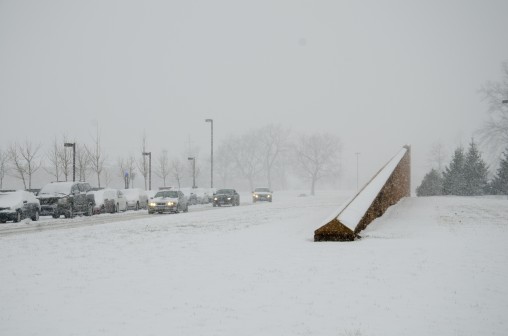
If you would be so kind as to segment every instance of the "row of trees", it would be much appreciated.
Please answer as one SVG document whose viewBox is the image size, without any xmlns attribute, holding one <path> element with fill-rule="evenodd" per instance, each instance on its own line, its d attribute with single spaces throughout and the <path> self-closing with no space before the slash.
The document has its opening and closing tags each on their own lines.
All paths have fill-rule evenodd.
<svg viewBox="0 0 508 336">
<path fill-rule="evenodd" d="M 488 160 L 494 167 L 498 166 L 496 173 L 488 182 L 488 168 L 482 158 L 476 144 L 472 142 L 466 155 L 461 147 L 456 149 L 450 164 L 444 171 L 443 164 L 446 156 L 442 144 L 438 143 L 432 147 L 430 155 L 432 160 L 437 163 L 437 167 L 433 168 L 424 178 L 421 185 L 417 189 L 417 194 L 421 196 L 446 194 L 461 195 L 508 194 L 508 67 L 508 60 L 502 63 L 502 81 L 489 81 L 482 87 L 480 91 L 488 105 L 489 120 L 478 130 L 482 147 L 486 149 Z"/>
<path fill-rule="evenodd" d="M 0 189 L 3 189 L 3 181 L 7 174 L 19 179 L 22 183 L 25 189 L 33 189 L 33 177 L 42 168 L 46 173 L 50 175 L 57 181 L 67 181 L 72 178 L 73 160 L 72 151 L 61 145 L 64 143 L 69 143 L 68 139 L 64 135 L 62 143 L 55 138 L 45 156 L 41 151 L 42 147 L 40 144 L 35 144 L 28 140 L 23 143 L 11 143 L 9 147 L 5 150 L 0 149 Z M 96 135 L 91 145 L 76 145 L 76 174 L 79 181 L 86 181 L 88 173 L 96 173 L 98 186 L 101 187 L 101 177 L 104 172 L 104 166 L 106 158 L 101 147 L 101 139 L 98 125 Z"/>
<path fill-rule="evenodd" d="M 275 179 L 280 187 L 284 187 L 289 174 L 309 183 L 311 195 L 315 193 L 316 183 L 326 178 L 335 179 L 341 174 L 341 143 L 337 136 L 325 133 L 305 134 L 294 134 L 281 126 L 271 124 L 240 135 L 231 135 L 219 144 L 214 156 L 214 174 L 217 185 L 228 186 L 239 183 L 252 190 L 258 183 L 272 188 Z M 25 189 L 33 189 L 32 179 L 41 169 L 51 176 L 52 180 L 67 181 L 72 179 L 73 158 L 71 149 L 62 144 L 70 141 L 64 136 L 61 142 L 56 137 L 49 148 L 44 154 L 41 145 L 35 145 L 28 141 L 24 143 L 13 143 L 4 151 L 0 150 L 0 190 L 6 174 L 20 179 Z M 112 164 L 102 147 L 101 136 L 98 125 L 91 144 L 76 144 L 76 180 L 87 181 L 96 176 L 93 184 L 99 187 L 110 185 L 113 179 L 124 181 L 124 176 L 128 176 L 128 184 L 132 187 L 134 180 L 139 176 L 143 178 L 146 190 L 149 173 L 148 161 L 145 155 L 131 156 L 119 158 Z M 152 173 L 159 178 L 162 184 L 182 187 L 185 179 L 194 173 L 187 156 L 197 156 L 197 148 L 189 148 L 186 153 L 176 153 L 172 158 L 166 149 L 152 156 Z M 209 169 L 210 158 L 197 160 L 195 174 L 198 179 L 204 169 Z M 147 136 L 143 134 L 140 153 L 147 152 Z"/>
<path fill-rule="evenodd" d="M 425 176 L 421 184 L 416 190 L 418 196 L 450 195 L 471 196 L 490 194 L 508 194 L 508 148 L 505 153 L 498 170 L 493 179 L 489 182 L 488 178 L 489 174 L 488 167 L 484 161 L 476 143 L 472 141 L 469 146 L 467 154 L 462 147 L 458 147 L 455 151 L 450 164 L 443 171 L 433 168 Z"/>
</svg>

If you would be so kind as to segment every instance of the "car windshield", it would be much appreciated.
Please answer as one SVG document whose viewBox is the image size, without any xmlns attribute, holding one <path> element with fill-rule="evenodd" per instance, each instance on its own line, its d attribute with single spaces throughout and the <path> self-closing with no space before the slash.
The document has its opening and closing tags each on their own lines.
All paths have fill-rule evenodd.
<svg viewBox="0 0 508 336">
<path fill-rule="evenodd" d="M 255 192 L 270 192 L 269 188 L 257 188 L 256 187 Z"/>
<path fill-rule="evenodd" d="M 73 185 L 73 182 L 61 182 L 57 183 L 51 183 L 46 185 L 40 190 L 39 195 L 56 194 L 63 194 L 68 195 L 71 193 L 71 189 Z"/>
<path fill-rule="evenodd" d="M 233 194 L 233 190 L 229 189 L 220 189 L 222 190 L 218 190 L 217 193 L 218 194 Z"/>
<path fill-rule="evenodd" d="M 1 193 L 0 196 L 0 207 L 9 207 L 14 206 L 22 202 L 22 194 L 19 192 L 10 192 L 8 193 Z"/>
<path fill-rule="evenodd" d="M 155 194 L 155 197 L 175 198 L 178 198 L 178 192 L 176 191 L 160 191 Z"/>
</svg>

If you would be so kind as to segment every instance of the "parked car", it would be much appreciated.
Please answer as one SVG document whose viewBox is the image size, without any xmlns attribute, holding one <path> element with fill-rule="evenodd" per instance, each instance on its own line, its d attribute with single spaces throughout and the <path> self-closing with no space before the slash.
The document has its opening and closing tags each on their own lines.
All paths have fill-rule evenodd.
<svg viewBox="0 0 508 336">
<path fill-rule="evenodd" d="M 25 218 L 30 218 L 34 221 L 38 221 L 41 210 L 40 202 L 33 193 L 22 190 L 17 191 L 0 193 L 0 223 L 4 223 L 7 221 L 19 222 Z"/>
<path fill-rule="evenodd" d="M 157 192 L 154 197 L 150 199 L 148 206 L 148 214 L 161 213 L 177 213 L 181 211 L 188 212 L 189 203 L 187 197 L 181 191 L 173 190 L 163 190 Z"/>
<path fill-rule="evenodd" d="M 254 203 L 258 201 L 265 201 L 272 202 L 273 198 L 273 193 L 269 188 L 263 187 L 258 187 L 260 188 L 255 188 L 255 189 L 252 193 L 253 201 Z"/>
<path fill-rule="evenodd" d="M 213 203 L 213 207 L 225 205 L 238 206 L 240 205 L 240 197 L 238 193 L 237 193 L 235 189 L 219 189 L 215 194 L 214 192 Z"/>
<path fill-rule="evenodd" d="M 123 189 L 121 190 L 125 197 L 127 205 L 127 209 L 132 209 L 136 210 L 143 209 L 147 209 L 148 203 L 148 197 L 145 191 L 141 189 L 137 188 L 132 188 L 130 189 Z"/>
<path fill-rule="evenodd" d="M 198 198 L 196 192 L 196 190 L 199 188 L 177 188 L 171 190 L 177 190 L 182 192 L 187 198 L 188 204 L 192 206 L 198 204 Z"/>
<path fill-rule="evenodd" d="M 37 195 L 41 205 L 41 211 L 40 215 L 50 215 L 58 219 L 62 214 L 67 218 L 71 218 L 78 214 L 83 214 L 87 216 L 93 215 L 93 209 L 95 205 L 95 199 L 90 185 L 86 182 L 53 182 L 44 186 Z"/>
<path fill-rule="evenodd" d="M 112 189 L 100 189 L 102 190 L 93 191 L 95 199 L 94 213 L 113 213 L 121 211 L 126 211 L 127 207 L 127 203 L 125 198 L 123 194 L 120 190 Z"/>
</svg>

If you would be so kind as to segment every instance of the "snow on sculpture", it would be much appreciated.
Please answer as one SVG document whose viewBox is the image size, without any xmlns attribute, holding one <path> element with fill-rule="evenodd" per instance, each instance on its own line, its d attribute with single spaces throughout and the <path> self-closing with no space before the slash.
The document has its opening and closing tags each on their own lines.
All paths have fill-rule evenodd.
<svg viewBox="0 0 508 336">
<path fill-rule="evenodd" d="M 401 198 L 410 196 L 410 146 L 404 146 L 351 200 L 347 202 L 326 221 L 324 225 L 315 231 L 314 238 L 315 241 L 351 241 L 360 236 L 357 234 L 376 218 L 381 216 L 385 212 L 388 207 L 397 203 Z"/>
</svg>

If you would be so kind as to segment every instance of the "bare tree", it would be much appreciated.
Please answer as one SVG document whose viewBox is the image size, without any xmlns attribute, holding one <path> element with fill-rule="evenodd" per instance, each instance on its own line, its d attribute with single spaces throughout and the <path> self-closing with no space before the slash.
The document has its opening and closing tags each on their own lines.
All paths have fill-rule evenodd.
<svg viewBox="0 0 508 336">
<path fill-rule="evenodd" d="M 214 159 L 214 168 L 216 173 L 220 178 L 223 187 L 226 187 L 233 176 L 234 169 L 233 168 L 233 159 L 230 151 L 226 143 L 221 144 L 216 152 Z"/>
<path fill-rule="evenodd" d="M 60 170 L 64 176 L 66 182 L 69 178 L 72 172 L 73 159 L 72 154 L 72 150 L 65 147 L 64 146 L 60 152 L 59 159 Z M 64 136 L 63 139 L 63 143 L 67 143 L 69 142 L 66 136 Z M 77 150 L 77 148 L 74 149 Z"/>
<path fill-rule="evenodd" d="M 121 159 L 118 161 L 118 165 L 120 169 L 119 173 L 122 178 L 125 178 L 125 174 L 127 174 L 128 179 L 127 188 L 128 188 L 133 186 L 133 182 L 136 176 L 137 176 L 136 169 L 135 160 L 133 156 L 129 156 L 126 160 Z"/>
<path fill-rule="evenodd" d="M 79 176 L 79 181 L 86 181 L 86 177 L 91 168 L 91 162 L 90 157 L 88 154 L 88 150 L 85 145 L 81 145 L 77 144 L 76 147 L 76 164 L 77 172 Z"/>
<path fill-rule="evenodd" d="M 105 187 L 107 187 L 111 185 L 112 179 L 112 175 L 110 169 L 109 170 L 106 166 L 106 168 L 104 168 L 103 178 L 104 176 Z"/>
<path fill-rule="evenodd" d="M 310 181 L 311 185 L 311 195 L 315 194 L 316 183 L 324 177 L 337 177 L 340 173 L 340 163 L 341 143 L 337 136 L 325 133 L 317 133 L 312 135 L 300 135 L 297 139 L 294 145 L 295 163 L 296 172 L 304 178 Z"/>
<path fill-rule="evenodd" d="M 32 189 L 32 178 L 34 173 L 38 171 L 42 164 L 42 161 L 38 157 L 38 153 L 40 149 L 40 145 L 35 146 L 30 142 L 27 139 L 24 144 L 20 145 L 16 143 L 11 145 L 9 149 L 9 156 L 11 160 L 14 165 L 15 177 L 22 180 L 25 189 Z"/>
<path fill-rule="evenodd" d="M 238 138 L 234 137 L 231 138 L 225 142 L 228 151 L 230 152 L 236 168 L 243 177 L 247 179 L 251 190 L 253 190 L 255 178 L 257 177 L 264 167 L 263 162 L 263 149 L 259 140 L 259 131 L 251 131 Z"/>
<path fill-rule="evenodd" d="M 50 166 L 51 167 L 45 167 L 46 172 L 56 178 L 56 181 L 59 181 L 60 175 L 60 156 L 61 146 L 58 145 L 57 138 L 55 137 L 51 148 L 48 152 L 47 154 L 47 158 L 49 162 Z"/>
<path fill-rule="evenodd" d="M 167 179 L 171 172 L 170 167 L 168 152 L 167 150 L 163 150 L 161 155 L 157 163 L 157 168 L 155 172 L 159 177 L 163 179 L 163 185 L 166 186 L 166 183 Z"/>
<path fill-rule="evenodd" d="M 497 163 L 504 149 L 508 147 L 508 104 L 502 102 L 508 100 L 508 60 L 502 63 L 502 80 L 499 82 L 487 82 L 480 91 L 487 102 L 489 106 L 488 111 L 489 115 L 489 119 L 479 131 L 481 144 L 487 147 L 489 154 L 489 161 L 493 163 Z"/>
<path fill-rule="evenodd" d="M 144 179 L 144 185 L 145 190 L 147 190 L 148 180 L 149 170 L 148 163 L 146 157 L 143 153 L 146 153 L 146 134 L 147 133 L 143 132 L 141 148 L 141 159 L 137 161 L 137 165 L 140 172 Z"/>
<path fill-rule="evenodd" d="M 437 172 L 441 173 L 443 172 L 446 159 L 447 155 L 445 146 L 443 145 L 441 141 L 436 141 L 432 146 L 429 152 L 428 156 L 429 164 L 430 164 L 432 168 L 436 169 Z"/>
<path fill-rule="evenodd" d="M 104 169 L 104 164 L 106 157 L 102 150 L 101 143 L 101 139 L 99 125 L 97 122 L 96 127 L 96 133 L 93 139 L 93 146 L 89 149 L 86 145 L 85 148 L 90 159 L 90 164 L 91 170 L 95 173 L 97 177 L 98 187 L 101 188 L 101 175 Z"/>
<path fill-rule="evenodd" d="M 177 183 L 179 190 L 181 187 L 181 182 L 185 169 L 183 163 L 178 159 L 174 159 L 170 161 L 170 173 Z"/>
<path fill-rule="evenodd" d="M 267 179 L 268 187 L 272 189 L 272 172 L 275 164 L 280 157 L 282 153 L 288 149 L 289 130 L 283 129 L 281 125 L 276 125 L 270 124 L 260 130 L 260 134 L 259 139 L 261 139 L 263 156 L 264 168 Z"/>
<path fill-rule="evenodd" d="M 72 163 L 72 156 L 69 152 L 63 145 L 64 143 L 68 142 L 65 136 L 62 143 L 58 142 L 57 138 L 55 137 L 51 148 L 47 154 L 47 158 L 51 167 L 44 168 L 47 173 L 55 177 L 58 182 L 62 173 L 66 181 L 68 181 L 69 176 Z"/>
<path fill-rule="evenodd" d="M 0 191 L 3 187 L 3 180 L 9 169 L 8 165 L 9 159 L 8 153 L 1 150 L 0 151 Z"/>
</svg>

